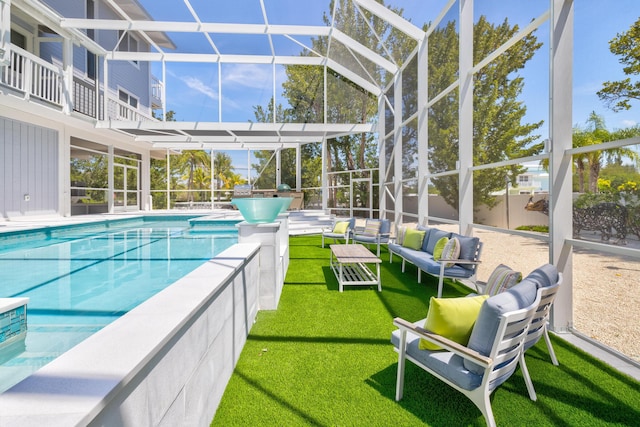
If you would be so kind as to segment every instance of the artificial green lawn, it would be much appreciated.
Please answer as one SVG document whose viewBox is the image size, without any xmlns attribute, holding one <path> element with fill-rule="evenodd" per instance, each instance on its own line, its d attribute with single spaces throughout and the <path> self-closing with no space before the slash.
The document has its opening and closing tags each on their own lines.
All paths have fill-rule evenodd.
<svg viewBox="0 0 640 427">
<path fill-rule="evenodd" d="M 296 236 L 290 238 L 290 263 L 283 291 L 277 311 L 260 311 L 211 426 L 421 426 L 486 425 L 480 411 L 464 396 L 409 362 L 406 368 L 404 398 L 399 402 L 394 401 L 397 357 L 389 340 L 393 330 L 392 319 L 398 316 L 414 321 L 426 316 L 429 298 L 436 293 L 437 281 L 423 273 L 422 284 L 417 284 L 415 267 L 408 264 L 405 274 L 401 273 L 399 257 L 390 265 L 387 251 L 382 252 L 382 293 L 372 287 L 347 287 L 341 294 L 329 263 L 330 248 L 322 249 L 320 236 Z M 603 364 L 560 339 L 551 337 L 561 366 L 552 366 L 543 340 L 527 352 L 527 362 L 538 397 L 537 403 L 530 400 L 520 370 L 492 394 L 492 406 L 497 424 L 507 426 L 557 426 L 638 425 L 640 418 L 640 383 Z M 444 297 L 465 295 L 464 287 L 445 282 Z"/>
</svg>

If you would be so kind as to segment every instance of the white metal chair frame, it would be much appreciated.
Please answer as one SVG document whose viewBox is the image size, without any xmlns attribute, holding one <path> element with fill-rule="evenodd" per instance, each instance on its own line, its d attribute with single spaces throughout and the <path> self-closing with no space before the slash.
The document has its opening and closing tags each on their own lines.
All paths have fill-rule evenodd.
<svg viewBox="0 0 640 427">
<path fill-rule="evenodd" d="M 466 396 L 479 408 L 485 418 L 487 425 L 492 427 L 496 426 L 490 402 L 490 395 L 493 391 L 492 384 L 495 380 L 506 374 L 513 373 L 523 351 L 524 344 L 531 321 L 539 305 L 540 293 L 538 292 L 537 297 L 533 304 L 526 308 L 506 313 L 500 316 L 500 323 L 489 356 L 485 356 L 464 346 L 415 325 L 401 318 L 395 318 L 394 323 L 401 331 L 398 352 L 398 366 L 396 390 L 396 401 L 401 400 L 403 395 L 405 363 L 405 359 L 409 360 Z M 460 387 L 447 378 L 432 370 L 406 353 L 407 333 L 412 333 L 484 368 L 481 385 L 475 389 L 469 390 Z"/>
<path fill-rule="evenodd" d="M 537 397 L 525 360 L 525 356 L 526 350 L 538 342 L 541 336 L 544 336 L 545 342 L 551 358 L 553 365 L 558 366 L 559 364 L 549 337 L 548 330 L 548 320 L 551 307 L 557 295 L 559 287 L 562 282 L 562 274 L 558 272 L 559 276 L 558 282 L 554 285 L 547 287 L 539 288 L 538 293 L 539 305 L 532 319 L 524 345 L 524 351 L 521 353 L 519 362 L 527 387 L 529 395 L 531 400 L 536 401 Z"/>
</svg>

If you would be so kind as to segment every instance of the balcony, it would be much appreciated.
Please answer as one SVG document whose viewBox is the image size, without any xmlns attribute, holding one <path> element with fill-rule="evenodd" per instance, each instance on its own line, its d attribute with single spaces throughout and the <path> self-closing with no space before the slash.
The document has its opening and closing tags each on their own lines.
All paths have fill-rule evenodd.
<svg viewBox="0 0 640 427">
<path fill-rule="evenodd" d="M 63 107 L 63 83 L 64 77 L 61 69 L 45 61 L 14 45 L 11 45 L 10 58 L 10 64 L 6 66 L 0 67 L 0 84 L 4 85 L 24 94 L 25 99 L 35 98 L 60 107 Z"/>
<path fill-rule="evenodd" d="M 151 76 L 151 103 L 152 109 L 162 109 L 164 105 L 164 83 L 154 76 Z"/>
<path fill-rule="evenodd" d="M 25 100 L 34 100 L 46 103 L 64 110 L 66 102 L 64 95 L 67 91 L 65 87 L 65 77 L 63 71 L 59 66 L 47 62 L 30 53 L 16 46 L 11 45 L 11 64 L 0 68 L 0 85 L 6 86 L 23 95 Z M 112 119 L 118 120 L 153 121 L 153 117 L 119 100 L 117 94 L 110 90 L 105 105 L 104 88 L 100 87 L 98 98 L 95 81 L 87 79 L 79 75 L 74 75 L 71 91 L 72 95 L 72 110 L 85 116 L 99 120 Z M 152 108 L 162 108 L 162 83 L 155 76 L 152 80 Z M 105 118 L 105 109 L 107 114 Z"/>
</svg>

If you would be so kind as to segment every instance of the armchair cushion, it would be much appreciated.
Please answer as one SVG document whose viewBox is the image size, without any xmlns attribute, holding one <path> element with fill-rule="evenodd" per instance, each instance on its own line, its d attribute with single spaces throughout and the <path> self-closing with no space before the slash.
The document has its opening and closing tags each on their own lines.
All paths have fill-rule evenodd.
<svg viewBox="0 0 640 427">
<path fill-rule="evenodd" d="M 510 289 L 489 298 L 485 301 L 481 308 L 469 340 L 467 347 L 478 352 L 484 356 L 488 356 L 493 345 L 500 321 L 500 317 L 505 313 L 525 308 L 531 305 L 536 300 L 537 292 L 537 287 L 535 282 L 531 280 L 525 279 Z M 467 369 L 478 374 L 482 374 L 484 369 L 470 361 L 465 360 L 464 365 Z"/>
<path fill-rule="evenodd" d="M 485 295 L 493 296 L 507 290 L 514 286 L 522 280 L 522 275 L 520 272 L 512 270 L 511 268 L 503 264 L 499 264 L 494 270 L 488 278 L 484 292 Z"/>
<path fill-rule="evenodd" d="M 349 221 L 337 221 L 335 225 L 332 232 L 336 234 L 344 234 L 346 233 L 348 228 L 349 228 Z"/>
<path fill-rule="evenodd" d="M 424 324 L 424 328 L 432 332 L 450 339 L 462 345 L 467 345 L 471 333 L 483 303 L 488 297 L 484 295 L 473 297 L 449 298 L 439 298 L 431 297 L 426 320 Z M 421 338 L 419 345 L 420 350 L 438 350 L 442 348 Z"/>
<path fill-rule="evenodd" d="M 420 250 L 426 233 L 427 232 L 415 229 L 407 229 L 405 234 L 404 239 L 402 246 L 412 249 L 416 250 Z"/>
<path fill-rule="evenodd" d="M 482 381 L 483 376 L 471 372 L 463 366 L 463 358 L 453 352 L 443 351 L 427 351 L 419 349 L 420 341 L 417 335 L 408 332 L 405 352 L 420 363 L 430 367 L 435 371 L 449 379 L 459 386 L 467 390 L 473 390 L 480 386 Z M 401 330 L 398 329 L 392 332 L 391 341 L 396 348 L 399 348 Z M 417 326 L 422 326 L 424 323 L 424 319 L 413 323 Z"/>
<path fill-rule="evenodd" d="M 556 267 L 550 264 L 546 264 L 536 269 L 527 276 L 527 279 L 531 280 L 535 282 L 538 288 L 544 287 L 548 287 L 557 283 L 559 279 L 558 271 Z"/>
<path fill-rule="evenodd" d="M 436 243 L 433 249 L 433 258 L 436 262 L 442 258 L 442 254 L 444 250 L 444 249 L 449 241 L 449 237 L 441 237 Z"/>
<path fill-rule="evenodd" d="M 366 236 L 376 236 L 379 234 L 381 225 L 381 221 L 377 220 L 371 220 L 367 219 L 365 224 L 365 228 L 362 234 Z"/>
</svg>

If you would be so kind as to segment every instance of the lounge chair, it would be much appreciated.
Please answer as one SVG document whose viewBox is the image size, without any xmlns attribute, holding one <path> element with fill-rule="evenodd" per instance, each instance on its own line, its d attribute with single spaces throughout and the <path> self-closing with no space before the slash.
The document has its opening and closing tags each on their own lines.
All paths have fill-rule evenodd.
<svg viewBox="0 0 640 427">
<path fill-rule="evenodd" d="M 324 249 L 325 243 L 325 238 L 332 239 L 336 242 L 339 240 L 344 240 L 347 245 L 349 243 L 349 239 L 351 234 L 355 228 L 355 218 L 334 219 L 332 226 L 333 227 L 323 230 L 322 235 L 322 246 Z"/>
<path fill-rule="evenodd" d="M 353 232 L 352 239 L 353 243 L 375 244 L 377 247 L 376 257 L 380 257 L 380 245 L 383 243 L 388 243 L 390 238 L 390 230 L 391 224 L 388 219 L 367 219 L 363 230 L 357 230 Z"/>
<path fill-rule="evenodd" d="M 392 333 L 391 340 L 398 354 L 398 367 L 396 391 L 396 401 L 403 398 L 405 363 L 407 359 L 466 396 L 480 409 L 488 426 L 496 426 L 491 406 L 490 394 L 513 374 L 520 360 L 530 323 L 539 305 L 540 298 L 535 281 L 527 278 L 511 289 L 489 298 L 482 304 L 467 345 L 462 345 L 447 338 L 423 329 L 424 320 L 413 323 L 400 318 L 393 319 L 398 329 Z M 421 339 L 439 346 L 445 350 L 421 350 L 419 344 Z"/>
</svg>

